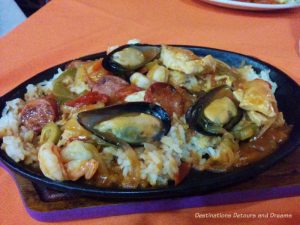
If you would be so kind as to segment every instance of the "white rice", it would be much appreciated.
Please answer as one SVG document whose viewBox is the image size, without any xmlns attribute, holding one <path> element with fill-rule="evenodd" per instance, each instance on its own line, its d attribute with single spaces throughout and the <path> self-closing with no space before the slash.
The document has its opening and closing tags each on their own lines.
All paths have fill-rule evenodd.
<svg viewBox="0 0 300 225">
<path fill-rule="evenodd" d="M 6 106 L 2 112 L 2 116 L 0 119 L 0 136 L 7 136 L 11 135 L 18 136 L 19 132 L 19 128 L 20 122 L 19 113 L 23 107 L 24 107 L 25 103 L 22 99 L 18 98 L 13 100 L 6 102 Z"/>
<path fill-rule="evenodd" d="M 132 162 L 129 156 L 124 150 L 120 149 L 118 149 L 117 152 L 117 162 L 121 169 L 122 169 L 122 173 L 124 177 L 128 176 L 130 172 L 134 171 L 133 170 Z"/>
<path fill-rule="evenodd" d="M 28 129 L 23 126 L 20 126 L 20 110 L 24 107 L 25 103 L 22 99 L 18 98 L 11 101 L 6 102 L 6 106 L 3 111 L 0 120 L 0 134 L 3 138 L 3 143 L 1 147 L 7 154 L 10 157 L 17 162 L 25 160 L 25 164 L 31 164 L 37 161 L 36 154 L 36 149 L 31 143 L 34 137 L 34 132 Z"/>
<path fill-rule="evenodd" d="M 24 148 L 22 140 L 18 137 L 12 136 L 7 136 L 3 137 L 3 143 L 1 147 L 2 148 L 5 150 L 6 154 L 16 162 L 17 162 L 21 161 L 25 159 L 26 152 Z"/>
<path fill-rule="evenodd" d="M 141 154 L 140 158 L 142 159 L 141 176 L 142 179 L 146 179 L 151 185 L 166 185 L 169 179 L 174 179 L 175 175 L 178 171 L 178 168 L 180 164 L 180 161 L 176 160 L 174 156 L 171 154 L 167 153 L 163 150 L 158 148 L 154 145 L 153 144 L 145 143 L 144 145 L 145 149 L 143 153 Z"/>
<path fill-rule="evenodd" d="M 160 174 L 162 170 L 163 164 L 163 157 L 162 152 L 157 150 L 157 149 L 154 145 L 150 144 L 144 144 L 145 150 L 141 156 L 141 159 L 143 159 L 143 163 L 141 173 L 141 178 L 144 179 L 148 180 L 151 185 L 156 184 L 158 177 L 162 174 Z"/>
</svg>

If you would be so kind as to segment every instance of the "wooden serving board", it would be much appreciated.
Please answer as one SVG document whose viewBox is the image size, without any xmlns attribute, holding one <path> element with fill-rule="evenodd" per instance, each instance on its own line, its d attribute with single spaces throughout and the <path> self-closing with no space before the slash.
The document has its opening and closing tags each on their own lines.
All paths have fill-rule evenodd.
<svg viewBox="0 0 300 225">
<path fill-rule="evenodd" d="M 211 205 L 216 205 L 276 198 L 300 195 L 300 148 L 279 162 L 271 168 L 258 176 L 248 181 L 219 190 L 208 194 L 189 197 L 167 199 L 135 201 L 110 201 L 80 196 L 70 193 L 66 193 L 50 190 L 45 187 L 39 185 L 37 186 L 33 184 L 28 180 L 18 175 L 13 174 L 20 191 L 25 206 L 29 214 L 34 218 L 41 221 L 56 221 L 89 218 L 144 212 L 196 207 Z"/>
</svg>

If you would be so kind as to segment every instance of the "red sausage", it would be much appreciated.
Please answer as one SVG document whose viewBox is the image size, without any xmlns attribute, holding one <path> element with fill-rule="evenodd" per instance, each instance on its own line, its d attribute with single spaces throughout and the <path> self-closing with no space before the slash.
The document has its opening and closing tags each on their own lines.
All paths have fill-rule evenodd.
<svg viewBox="0 0 300 225">
<path fill-rule="evenodd" d="M 21 113 L 21 123 L 27 128 L 34 131 L 34 132 L 39 133 L 46 124 L 50 122 L 56 121 L 58 118 L 58 107 L 54 97 L 50 96 L 46 96 L 48 97 L 36 99 L 28 102 L 22 110 Z"/>
<path fill-rule="evenodd" d="M 104 94 L 112 98 L 114 98 L 117 92 L 123 88 L 129 85 L 126 81 L 116 76 L 108 75 L 103 75 L 94 85 L 93 83 L 92 90 L 93 92 L 97 92 L 101 94 Z"/>
<path fill-rule="evenodd" d="M 171 118 L 174 112 L 175 113 L 179 116 L 183 115 L 184 113 L 185 104 L 183 96 L 171 85 L 170 84 L 157 82 L 157 83 L 152 84 L 147 90 L 145 94 L 144 100 L 148 102 L 152 102 L 160 104 L 168 113 Z"/>
</svg>

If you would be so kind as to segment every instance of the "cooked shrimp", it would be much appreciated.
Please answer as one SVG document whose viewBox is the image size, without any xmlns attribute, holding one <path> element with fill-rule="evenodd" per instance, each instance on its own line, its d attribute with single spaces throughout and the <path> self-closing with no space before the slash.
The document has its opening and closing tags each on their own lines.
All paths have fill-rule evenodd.
<svg viewBox="0 0 300 225">
<path fill-rule="evenodd" d="M 62 161 L 59 151 L 59 148 L 51 142 L 47 142 L 40 147 L 38 155 L 38 159 L 41 171 L 47 177 L 53 180 L 63 181 L 64 180 L 68 179 L 68 176 L 63 164 Z"/>
<path fill-rule="evenodd" d="M 65 165 L 69 178 L 74 181 L 78 179 L 83 176 L 86 178 L 84 179 L 91 179 L 97 170 L 98 168 L 99 163 L 94 159 L 89 159 L 91 160 L 74 160 L 67 163 Z"/>
<path fill-rule="evenodd" d="M 61 152 L 62 159 L 65 164 L 64 165 L 67 171 L 69 178 L 70 179 L 74 181 L 79 179 L 79 178 L 83 176 L 87 179 L 91 179 L 97 170 L 99 165 L 99 163 L 97 159 L 99 158 L 98 153 L 96 147 L 89 143 L 87 143 L 77 140 L 75 140 L 67 145 Z"/>
<path fill-rule="evenodd" d="M 77 180 L 83 176 L 87 179 L 91 179 L 96 172 L 98 168 L 99 164 L 98 159 L 97 149 L 91 144 L 76 140 L 68 144 L 65 148 L 61 150 L 55 145 L 51 143 L 46 143 L 41 146 L 39 151 L 38 158 L 40 165 L 42 171 L 45 176 L 53 180 L 57 180 L 61 181 L 66 180 Z"/>
</svg>

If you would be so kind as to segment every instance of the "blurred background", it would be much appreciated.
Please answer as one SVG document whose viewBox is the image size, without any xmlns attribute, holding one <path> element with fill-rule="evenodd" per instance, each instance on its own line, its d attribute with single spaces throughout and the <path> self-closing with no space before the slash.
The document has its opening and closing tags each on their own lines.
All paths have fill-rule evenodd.
<svg viewBox="0 0 300 225">
<path fill-rule="evenodd" d="M 51 0 L 15 0 L 16 3 L 18 3 L 17 4 L 26 16 L 27 18 L 39 9 L 50 1 Z M 10 1 L 14 1 L 14 0 L 12 0 Z"/>
<path fill-rule="evenodd" d="M 0 0 L 0 35 L 1 37 L 8 33 L 34 13 L 49 2 L 51 0 Z"/>
</svg>

